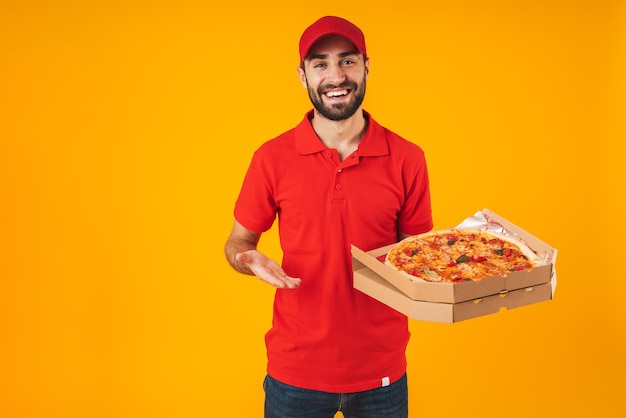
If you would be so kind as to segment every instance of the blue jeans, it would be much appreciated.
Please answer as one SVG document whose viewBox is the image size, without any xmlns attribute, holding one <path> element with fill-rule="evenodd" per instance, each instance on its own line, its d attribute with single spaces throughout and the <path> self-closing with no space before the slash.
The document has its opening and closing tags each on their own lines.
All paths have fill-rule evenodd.
<svg viewBox="0 0 626 418">
<path fill-rule="evenodd" d="M 361 392 L 341 394 L 316 391 L 294 387 L 280 382 L 267 375 L 264 382 L 265 398 L 265 418 L 332 418 L 338 411 L 342 412 L 345 418 L 408 418 L 408 393 L 407 378 L 406 373 L 401 379 L 388 386 Z"/>
</svg>

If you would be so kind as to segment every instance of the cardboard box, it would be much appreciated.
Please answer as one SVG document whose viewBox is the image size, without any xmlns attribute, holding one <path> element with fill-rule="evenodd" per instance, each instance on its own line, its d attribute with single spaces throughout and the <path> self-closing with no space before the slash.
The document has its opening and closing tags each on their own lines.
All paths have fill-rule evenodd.
<svg viewBox="0 0 626 418">
<path fill-rule="evenodd" d="M 536 267 L 531 271 L 520 271 L 511 273 L 505 277 L 499 276 L 488 277 L 480 281 L 471 281 L 453 284 L 429 282 L 418 279 L 412 280 L 385 265 L 380 259 L 394 246 L 390 245 L 366 252 L 352 245 L 354 280 L 354 287 L 359 290 L 414 319 L 450 323 L 498 312 L 502 308 L 510 309 L 551 299 L 553 294 L 556 279 L 554 265 L 556 250 L 537 238 L 503 218 L 484 208 L 482 212 L 492 222 L 501 226 L 524 241 L 534 252 L 550 261 L 544 265 Z"/>
</svg>

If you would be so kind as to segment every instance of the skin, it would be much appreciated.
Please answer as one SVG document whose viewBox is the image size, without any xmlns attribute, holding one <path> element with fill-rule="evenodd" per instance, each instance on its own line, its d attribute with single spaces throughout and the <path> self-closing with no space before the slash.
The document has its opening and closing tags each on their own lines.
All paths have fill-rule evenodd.
<svg viewBox="0 0 626 418">
<path fill-rule="evenodd" d="M 318 102 L 327 107 L 334 108 L 348 107 L 354 103 L 359 89 L 364 94 L 367 77 L 369 70 L 369 59 L 365 59 L 346 38 L 331 36 L 318 41 L 311 49 L 302 67 L 298 67 L 298 74 L 303 87 L 306 88 L 313 103 Z M 352 114 L 337 121 L 324 116 L 316 107 L 312 121 L 313 128 L 322 142 L 329 148 L 336 149 L 342 160 L 352 153 L 358 146 L 367 128 L 367 122 L 363 115 L 362 107 L 360 104 Z M 330 97 L 326 94 L 347 91 L 346 95 L 335 97 Z M 344 88 L 344 84 L 350 86 Z M 358 86 L 355 91 L 354 85 Z"/>
<path fill-rule="evenodd" d="M 322 39 L 312 46 L 302 66 L 297 68 L 299 78 L 314 105 L 314 116 L 311 122 L 314 130 L 320 139 L 328 148 L 336 149 L 342 160 L 354 152 L 357 148 L 367 129 L 367 121 L 364 117 L 361 104 L 365 91 L 365 86 L 369 70 L 369 59 L 358 52 L 351 42 L 339 36 L 331 36 Z M 235 221 L 225 247 L 226 258 L 231 266 L 240 273 L 252 275 L 277 288 L 286 289 L 297 289 L 301 283 L 302 279 L 288 276 L 278 263 L 256 249 L 262 233 L 250 230 Z M 399 233 L 399 240 L 409 235 Z"/>
</svg>

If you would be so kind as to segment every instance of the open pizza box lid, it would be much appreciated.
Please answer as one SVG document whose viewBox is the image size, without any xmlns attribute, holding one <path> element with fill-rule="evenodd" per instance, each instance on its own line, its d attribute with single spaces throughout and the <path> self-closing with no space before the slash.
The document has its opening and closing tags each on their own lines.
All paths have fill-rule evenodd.
<svg viewBox="0 0 626 418">
<path fill-rule="evenodd" d="M 470 281 L 458 283 L 441 283 L 429 282 L 418 279 L 412 280 L 384 264 L 384 257 L 395 244 L 383 247 L 366 252 L 353 245 L 352 250 L 354 278 L 354 287 L 414 319 L 449 322 L 497 312 L 502 307 L 512 308 L 551 299 L 556 285 L 556 275 L 554 265 L 556 258 L 556 250 L 539 239 L 489 210 L 483 209 L 473 217 L 484 217 L 488 223 L 505 229 L 507 233 L 519 239 L 546 261 L 543 265 L 537 266 L 530 271 L 515 271 L 505 277 L 499 276 L 488 277 L 479 281 Z"/>
</svg>

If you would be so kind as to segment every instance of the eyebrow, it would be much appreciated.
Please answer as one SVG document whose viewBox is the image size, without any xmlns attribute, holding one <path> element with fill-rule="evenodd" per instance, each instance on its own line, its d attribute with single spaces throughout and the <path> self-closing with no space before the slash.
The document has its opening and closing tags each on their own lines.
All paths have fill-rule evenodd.
<svg viewBox="0 0 626 418">
<path fill-rule="evenodd" d="M 353 55 L 357 55 L 360 53 L 356 50 L 351 50 L 349 51 L 343 52 L 338 54 L 340 58 L 342 58 Z M 309 60 L 320 59 L 327 59 L 329 56 L 329 54 L 315 54 L 310 57 Z"/>
</svg>

